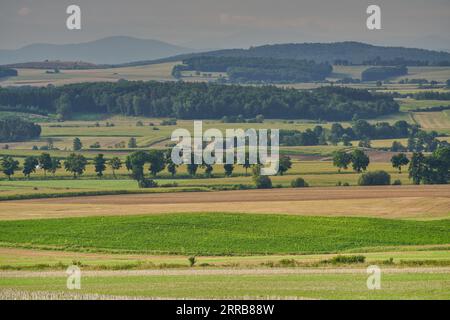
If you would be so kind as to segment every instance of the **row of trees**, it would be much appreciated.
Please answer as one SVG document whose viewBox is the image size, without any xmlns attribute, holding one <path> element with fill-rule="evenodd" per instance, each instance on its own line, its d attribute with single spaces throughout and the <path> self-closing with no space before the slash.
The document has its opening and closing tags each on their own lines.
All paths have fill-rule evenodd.
<svg viewBox="0 0 450 320">
<path fill-rule="evenodd" d="M 83 155 L 72 153 L 64 160 L 62 165 L 60 158 L 52 157 L 47 153 L 43 153 L 39 156 L 29 156 L 25 158 L 22 167 L 22 172 L 26 178 L 30 178 L 31 174 L 36 172 L 36 170 L 41 170 L 46 178 L 47 173 L 56 174 L 57 170 L 61 169 L 63 164 L 65 171 L 72 173 L 74 178 L 76 178 L 85 172 L 88 161 Z M 120 169 L 123 165 L 121 160 L 116 157 L 113 158 L 108 161 L 105 159 L 103 154 L 98 154 L 93 160 L 95 171 L 98 177 L 102 177 L 107 165 L 111 168 L 114 178 L 116 178 L 115 171 Z M 19 161 L 10 156 L 4 156 L 0 163 L 1 170 L 8 178 L 10 180 L 12 175 L 21 168 L 19 165 Z"/>
<path fill-rule="evenodd" d="M 439 148 L 429 155 L 425 155 L 420 152 L 414 152 L 410 160 L 405 153 L 400 153 L 392 156 L 391 161 L 392 166 L 401 172 L 403 167 L 409 165 L 408 169 L 409 177 L 413 182 L 415 184 L 447 184 L 450 180 L 450 146 Z M 343 151 L 338 151 L 333 154 L 333 162 L 334 166 L 338 167 L 339 173 L 341 169 L 347 169 L 351 164 L 354 171 L 359 172 L 366 170 L 370 162 L 369 157 L 362 151 L 357 149 L 350 153 Z M 379 177 L 386 174 L 380 174 Z"/>
<path fill-rule="evenodd" d="M 272 58 L 252 57 L 199 56 L 189 58 L 184 60 L 182 65 L 176 65 L 171 73 L 175 76 L 179 75 L 183 71 L 218 72 L 226 72 L 230 80 L 234 82 L 281 82 L 285 83 L 290 82 L 310 82 L 323 80 L 331 74 L 332 70 L 332 66 L 327 63 L 315 63 L 314 61 Z"/>
<path fill-rule="evenodd" d="M 385 122 L 380 122 L 373 125 L 364 120 L 357 120 L 353 122 L 351 127 L 344 128 L 340 123 L 336 123 L 332 124 L 331 130 L 326 130 L 321 126 L 316 126 L 312 129 L 308 129 L 303 132 L 296 130 L 280 130 L 280 144 L 288 146 L 302 146 L 325 145 L 329 142 L 334 145 L 341 141 L 346 145 L 350 145 L 350 141 L 355 140 L 361 140 L 366 141 L 372 139 L 394 139 L 392 138 L 420 137 L 424 143 L 430 141 L 430 135 L 435 139 L 437 135 L 432 135 L 420 130 L 419 126 L 408 124 L 405 120 L 398 121 L 391 125 Z"/>
<path fill-rule="evenodd" d="M 27 105 L 59 115 L 61 119 L 68 119 L 74 113 L 102 113 L 138 116 L 171 117 L 182 119 L 219 119 L 225 116 L 242 116 L 248 119 L 261 115 L 267 118 L 288 118 L 321 119 L 335 121 L 350 120 L 356 114 L 363 118 L 370 118 L 398 112 L 400 105 L 389 95 L 372 93 L 366 90 L 338 87 L 325 87 L 307 91 L 280 88 L 273 86 L 258 87 L 254 86 L 222 85 L 206 83 L 120 81 L 116 83 L 83 83 L 54 87 L 50 86 L 41 88 L 32 87 L 0 88 L 0 104 L 11 107 Z"/>
</svg>

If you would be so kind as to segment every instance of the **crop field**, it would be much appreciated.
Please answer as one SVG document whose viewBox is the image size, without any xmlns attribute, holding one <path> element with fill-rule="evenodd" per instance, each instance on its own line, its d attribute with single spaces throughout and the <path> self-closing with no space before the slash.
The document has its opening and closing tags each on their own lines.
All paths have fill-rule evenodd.
<svg viewBox="0 0 450 320">
<path fill-rule="evenodd" d="M 198 298 L 281 299 L 446 299 L 450 293 L 448 282 L 448 269 L 438 269 L 431 272 L 413 272 L 409 269 L 387 269 L 383 275 L 382 290 L 371 291 L 367 290 L 365 269 L 349 270 L 345 268 L 326 271 L 318 270 L 313 273 L 309 272 L 303 273 L 299 269 L 295 272 L 282 270 L 257 272 L 253 269 L 238 274 L 227 272 L 223 274 L 207 274 L 189 272 L 181 275 L 171 273 L 166 271 L 164 275 L 127 275 L 103 276 L 98 274 L 83 277 L 81 290 L 77 293 L 69 292 L 65 286 L 66 277 L 62 276 L 27 277 L 21 278 L 4 275 L 0 279 L 0 298 L 8 298 L 43 299 L 81 299 L 85 298 L 96 299 L 133 298 L 146 299 L 183 298 L 187 296 L 194 298 Z M 10 287 L 20 288 L 27 291 L 1 290 Z"/>
<path fill-rule="evenodd" d="M 191 192 L 172 192 L 184 190 L 151 189 L 152 194 L 77 197 L 53 199 L 41 199 L 21 201 L 6 201 L 1 203 L 2 209 L 0 220 L 15 220 L 53 218 L 101 216 L 132 215 L 146 214 L 153 215 L 177 212 L 181 213 L 202 212 L 223 212 L 268 214 L 272 213 L 308 216 L 339 216 L 372 217 L 396 219 L 410 219 L 431 220 L 449 218 L 450 210 L 449 186 L 408 186 L 394 187 L 350 187 L 294 189 L 250 190 L 210 192 L 197 193 Z M 198 189 L 187 189 L 183 191 L 201 191 Z"/>
<path fill-rule="evenodd" d="M 427 245 L 446 244 L 450 243 L 450 220 L 421 221 L 391 220 L 370 218 L 314 217 L 276 215 L 206 214 L 179 214 L 115 217 L 97 217 L 12 221 L 0 221 L 1 234 L 0 241 L 5 246 L 22 246 L 51 247 L 63 250 L 76 250 L 134 252 L 158 254 L 207 255 L 252 254 L 304 254 L 337 252 L 343 250 L 353 250 L 380 246 Z"/>
<path fill-rule="evenodd" d="M 446 106 L 450 106 L 450 101 L 446 100 L 417 100 L 409 98 L 404 98 L 406 99 L 399 99 L 398 101 L 400 105 L 400 110 L 403 111 L 409 111 L 419 109 L 424 109 L 433 107 Z"/>
<path fill-rule="evenodd" d="M 433 130 L 440 132 L 450 132 L 450 115 L 447 111 L 437 112 L 418 112 L 414 113 L 414 118 L 424 129 Z"/>
<path fill-rule="evenodd" d="M 46 70 L 38 69 L 18 69 L 19 76 L 5 80 L 0 81 L 0 86 L 12 86 L 29 85 L 34 86 L 61 85 L 85 82 L 112 81 L 117 81 L 122 79 L 139 81 L 157 80 L 164 81 L 173 80 L 171 74 L 173 66 L 180 63 L 175 62 L 173 63 L 167 63 L 148 65 L 144 66 L 103 69 L 75 70 L 61 70 L 59 74 L 47 74 Z"/>
</svg>

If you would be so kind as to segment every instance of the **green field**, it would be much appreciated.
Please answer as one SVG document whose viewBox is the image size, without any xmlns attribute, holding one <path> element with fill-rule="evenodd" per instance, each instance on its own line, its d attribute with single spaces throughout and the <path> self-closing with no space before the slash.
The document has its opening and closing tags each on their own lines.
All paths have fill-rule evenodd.
<svg viewBox="0 0 450 320">
<path fill-rule="evenodd" d="M 382 290 L 368 290 L 366 285 L 367 275 L 362 272 L 350 274 L 336 273 L 301 274 L 233 275 L 187 275 L 143 276 L 87 276 L 82 278 L 82 289 L 76 293 L 70 292 L 65 287 L 65 278 L 57 277 L 10 278 L 6 277 L 0 279 L 0 297 L 14 295 L 3 293 L 1 289 L 14 287 L 29 291 L 47 291 L 47 293 L 35 293 L 36 297 L 51 296 L 48 291 L 59 292 L 53 295 L 61 299 L 66 294 L 66 298 L 72 295 L 95 294 L 135 297 L 174 298 L 183 298 L 188 296 L 192 298 L 252 298 L 263 299 L 272 298 L 303 299 L 447 299 L 450 293 L 450 286 L 448 273 L 413 273 L 403 272 L 392 274 L 383 274 L 382 281 Z M 27 294 L 18 294 L 18 296 L 27 296 Z"/>
<path fill-rule="evenodd" d="M 364 218 L 347 218 L 309 217 L 272 215 L 207 214 L 171 214 L 165 215 L 123 217 L 97 217 L 17 221 L 0 221 L 0 242 L 7 246 L 57 248 L 63 250 L 77 250 L 184 254 L 196 254 L 201 255 L 323 253 L 383 246 L 450 244 L 450 220 L 424 221 L 411 221 Z"/>
</svg>

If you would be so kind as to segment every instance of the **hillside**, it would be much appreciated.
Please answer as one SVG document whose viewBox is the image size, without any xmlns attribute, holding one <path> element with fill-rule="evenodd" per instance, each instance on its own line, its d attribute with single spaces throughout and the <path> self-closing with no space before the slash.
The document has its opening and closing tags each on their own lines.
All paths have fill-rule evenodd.
<svg viewBox="0 0 450 320">
<path fill-rule="evenodd" d="M 158 59 L 171 56 L 192 52 L 193 50 L 155 40 L 148 40 L 122 36 L 116 36 L 85 43 L 56 45 L 54 44 L 34 44 L 15 50 L 0 50 L 0 65 L 19 63 L 34 61 L 56 60 L 67 61 L 83 61 L 98 64 L 118 64 L 133 61 Z"/>
<path fill-rule="evenodd" d="M 335 43 L 298 43 L 267 45 L 252 47 L 248 49 L 229 49 L 206 52 L 207 53 L 182 55 L 165 59 L 161 59 L 156 62 L 163 62 L 183 60 L 196 56 L 202 55 L 226 57 L 255 57 L 268 58 L 306 60 L 313 60 L 318 63 L 325 62 L 340 64 L 351 63 L 351 64 L 388 65 L 397 65 L 401 64 L 412 65 L 437 65 L 441 64 L 446 65 L 450 63 L 450 53 L 446 52 L 412 48 L 378 46 L 356 42 L 337 42 Z M 152 61 L 141 61 L 143 62 L 130 63 L 127 65 L 136 65 L 148 63 Z"/>
</svg>

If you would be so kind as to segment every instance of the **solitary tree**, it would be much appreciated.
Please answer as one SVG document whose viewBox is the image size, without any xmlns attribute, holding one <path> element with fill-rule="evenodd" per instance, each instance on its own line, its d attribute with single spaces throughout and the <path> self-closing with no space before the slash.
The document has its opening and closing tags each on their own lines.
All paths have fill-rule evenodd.
<svg viewBox="0 0 450 320">
<path fill-rule="evenodd" d="M 399 153 L 399 154 L 392 156 L 391 161 L 393 167 L 398 169 L 399 171 L 400 174 L 402 170 L 402 166 L 407 166 L 405 165 L 409 164 L 409 160 L 405 154 L 403 153 Z"/>
<path fill-rule="evenodd" d="M 133 137 L 131 137 L 128 142 L 128 148 L 137 148 L 137 143 L 135 138 Z"/>
<path fill-rule="evenodd" d="M 51 175 L 55 175 L 56 171 L 61 168 L 61 163 L 59 159 L 53 157 L 51 160 L 51 167 L 49 171 L 53 174 Z"/>
<path fill-rule="evenodd" d="M 122 167 L 122 163 L 120 159 L 121 158 L 115 157 L 110 160 L 109 160 L 108 164 L 111 168 L 113 173 L 114 178 L 116 178 L 116 176 L 115 171 L 120 169 Z"/>
<path fill-rule="evenodd" d="M 292 166 L 292 162 L 290 157 L 282 155 L 279 160 L 279 174 L 282 175 L 289 170 Z"/>
<path fill-rule="evenodd" d="M 31 156 L 25 158 L 23 167 L 23 171 L 22 171 L 25 176 L 29 178 L 31 173 L 34 173 L 36 170 L 36 166 L 38 165 L 38 161 L 35 157 Z"/>
<path fill-rule="evenodd" d="M 73 153 L 65 160 L 64 164 L 65 170 L 72 173 L 74 178 L 75 179 L 84 172 L 87 164 L 87 162 L 86 158 L 82 155 L 81 155 Z"/>
<path fill-rule="evenodd" d="M 73 151 L 78 151 L 82 149 L 82 144 L 81 140 L 77 137 L 73 139 Z"/>
<path fill-rule="evenodd" d="M 224 164 L 224 168 L 225 176 L 230 177 L 232 174 L 234 170 L 234 165 L 230 164 Z"/>
<path fill-rule="evenodd" d="M 150 165 L 149 169 L 153 176 L 155 176 L 161 171 L 165 169 L 165 156 L 163 151 L 159 150 L 151 150 L 148 155 L 148 159 L 150 163 Z"/>
<path fill-rule="evenodd" d="M 352 160 L 352 164 L 353 170 L 359 173 L 366 170 L 370 162 L 369 157 L 361 150 L 357 149 L 353 151 L 351 156 Z"/>
<path fill-rule="evenodd" d="M 102 177 L 103 175 L 103 171 L 105 171 L 106 167 L 106 161 L 103 154 L 99 154 L 94 158 L 94 162 L 95 172 L 96 172 L 98 177 Z"/>
<path fill-rule="evenodd" d="M 167 168 L 168 172 L 172 175 L 172 177 L 176 175 L 178 165 L 173 162 L 170 157 L 166 159 L 167 164 Z"/>
<path fill-rule="evenodd" d="M 8 180 L 11 180 L 11 176 L 14 175 L 14 172 L 19 169 L 19 163 L 16 159 L 15 161 L 11 156 L 5 156 L 2 158 L 1 165 L 1 169 L 4 174 L 8 177 Z"/>
<path fill-rule="evenodd" d="M 414 184 L 418 185 L 420 184 L 423 177 L 423 174 L 425 170 L 425 165 L 426 161 L 425 157 L 421 152 L 417 153 L 416 152 L 412 154 L 411 160 L 409 166 L 409 178 L 412 179 Z"/>
<path fill-rule="evenodd" d="M 46 176 L 46 172 L 50 170 L 52 167 L 52 159 L 49 153 L 43 153 L 38 157 L 39 166 L 44 172 L 44 176 Z"/>
<path fill-rule="evenodd" d="M 348 169 L 348 166 L 351 164 L 352 160 L 352 156 L 346 152 L 342 150 L 337 150 L 339 151 L 334 152 L 333 157 L 333 165 L 337 167 L 339 172 L 342 170 L 340 169 Z"/>
</svg>

